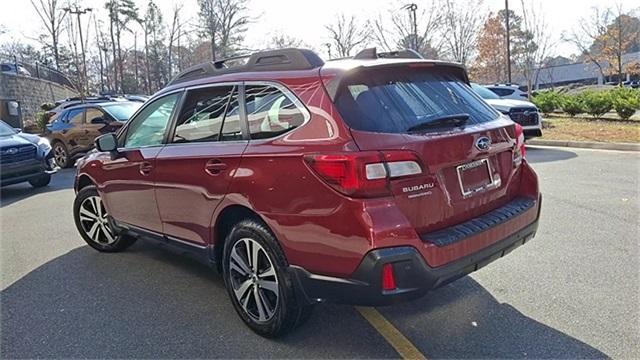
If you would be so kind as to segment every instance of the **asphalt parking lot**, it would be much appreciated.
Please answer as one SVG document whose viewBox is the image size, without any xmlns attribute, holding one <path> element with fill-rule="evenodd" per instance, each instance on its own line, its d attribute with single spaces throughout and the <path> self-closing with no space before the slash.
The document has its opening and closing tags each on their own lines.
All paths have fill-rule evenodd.
<svg viewBox="0 0 640 360">
<path fill-rule="evenodd" d="M 266 340 L 250 332 L 237 317 L 224 291 L 222 278 L 199 263 L 138 241 L 127 253 L 99 254 L 85 245 L 76 231 L 71 214 L 73 169 L 59 173 L 48 188 L 33 191 L 28 184 L 8 187 L 1 191 L 0 285 L 0 358 L 202 358 L 206 357 L 281 358 L 398 358 L 398 353 L 354 307 L 321 304 L 303 327 L 282 339 Z M 640 198 L 640 153 L 533 147 L 526 154 L 539 175 L 544 198 L 541 223 L 536 239 L 500 260 L 417 301 L 376 309 L 427 358 L 640 358 Z"/>
</svg>

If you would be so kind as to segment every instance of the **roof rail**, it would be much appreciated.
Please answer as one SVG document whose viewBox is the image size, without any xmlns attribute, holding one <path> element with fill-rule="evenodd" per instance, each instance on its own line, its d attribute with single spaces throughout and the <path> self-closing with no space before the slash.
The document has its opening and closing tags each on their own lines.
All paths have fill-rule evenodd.
<svg viewBox="0 0 640 360">
<path fill-rule="evenodd" d="M 394 58 L 417 59 L 423 59 L 423 56 L 414 50 L 410 49 L 401 50 L 388 52 L 382 52 L 378 53 L 376 47 L 363 49 L 352 58 L 358 60 L 372 59 L 385 58 Z"/>
<path fill-rule="evenodd" d="M 254 71 L 307 70 L 322 66 L 324 62 L 315 52 L 306 49 L 288 48 L 283 49 L 262 51 L 251 54 L 227 58 L 196 65 L 185 70 L 178 74 L 168 85 L 172 85 L 183 82 L 211 76 L 233 73 Z M 243 59 L 247 59 L 244 64 L 236 65 L 233 63 Z"/>
</svg>

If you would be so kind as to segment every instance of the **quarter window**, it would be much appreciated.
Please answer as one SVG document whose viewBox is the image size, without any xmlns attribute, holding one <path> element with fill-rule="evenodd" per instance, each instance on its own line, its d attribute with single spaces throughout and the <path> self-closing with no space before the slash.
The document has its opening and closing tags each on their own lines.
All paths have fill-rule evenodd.
<svg viewBox="0 0 640 360">
<path fill-rule="evenodd" d="M 251 139 L 261 139 L 273 137 L 284 133 L 301 125 L 305 119 L 305 115 L 288 96 L 276 87 L 268 85 L 253 85 L 246 87 L 246 100 L 247 114 Z"/>
<path fill-rule="evenodd" d="M 83 109 L 72 109 L 74 110 L 70 110 L 66 118 L 66 122 L 76 125 L 84 123 L 83 122 Z"/>
<path fill-rule="evenodd" d="M 102 121 L 106 121 L 105 115 L 101 110 L 94 108 L 87 108 L 86 113 L 86 122 L 90 124 L 95 120 L 98 121 L 96 120 L 102 119 Z"/>
<path fill-rule="evenodd" d="M 230 86 L 217 86 L 188 91 L 186 98 L 180 114 L 178 118 L 173 141 L 174 143 L 197 142 L 204 142 L 219 141 L 223 123 L 226 123 L 225 116 L 226 111 L 233 99 L 238 97 L 234 95 L 234 87 Z"/>
<path fill-rule="evenodd" d="M 173 94 L 161 98 L 154 101 L 144 108 L 136 117 L 132 119 L 126 131 L 124 142 L 124 147 L 126 148 L 159 145 L 163 143 L 164 135 L 166 131 L 170 118 L 179 96 L 178 94 Z"/>
</svg>

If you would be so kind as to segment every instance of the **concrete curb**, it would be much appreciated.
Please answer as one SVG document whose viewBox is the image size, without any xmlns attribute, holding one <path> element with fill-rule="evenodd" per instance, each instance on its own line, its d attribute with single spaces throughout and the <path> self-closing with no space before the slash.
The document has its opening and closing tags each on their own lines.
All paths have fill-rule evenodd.
<svg viewBox="0 0 640 360">
<path fill-rule="evenodd" d="M 574 141 L 554 140 L 531 139 L 526 142 L 527 145 L 553 146 L 564 147 L 584 148 L 593 149 L 611 150 L 630 151 L 640 151 L 640 144 L 634 143 L 611 143 L 589 142 Z"/>
</svg>

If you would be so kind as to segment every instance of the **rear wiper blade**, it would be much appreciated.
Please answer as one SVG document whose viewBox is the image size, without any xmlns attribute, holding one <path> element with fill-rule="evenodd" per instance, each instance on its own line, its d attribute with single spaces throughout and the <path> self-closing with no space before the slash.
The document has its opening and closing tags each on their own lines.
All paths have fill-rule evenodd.
<svg viewBox="0 0 640 360">
<path fill-rule="evenodd" d="M 459 126 L 465 124 L 468 120 L 470 116 L 468 113 L 461 113 L 455 114 L 447 115 L 435 118 L 430 120 L 410 127 L 405 131 L 409 132 L 413 132 L 427 129 L 440 127 L 447 126 Z"/>
</svg>

